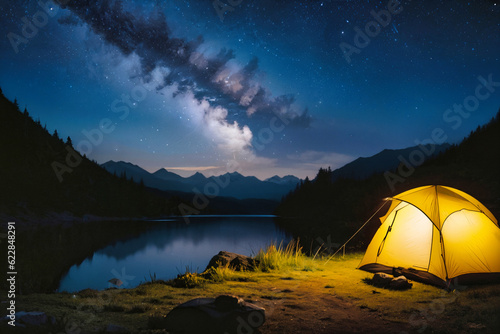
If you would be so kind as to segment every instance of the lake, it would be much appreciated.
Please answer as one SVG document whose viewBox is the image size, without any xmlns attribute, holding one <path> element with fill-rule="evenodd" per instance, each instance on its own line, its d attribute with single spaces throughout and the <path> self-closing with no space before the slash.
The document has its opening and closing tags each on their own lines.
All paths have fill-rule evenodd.
<svg viewBox="0 0 500 334">
<path fill-rule="evenodd" d="M 254 255 L 262 248 L 266 247 L 273 242 L 280 243 L 282 240 L 285 244 L 292 239 L 290 235 L 276 225 L 273 216 L 199 216 L 190 218 L 190 224 L 186 223 L 182 218 L 160 221 L 151 228 L 135 237 L 113 243 L 95 252 L 81 263 L 73 265 L 61 279 L 58 291 L 76 292 L 88 288 L 101 290 L 112 286 L 108 281 L 112 278 L 118 278 L 124 283 L 119 288 L 132 288 L 143 282 L 151 280 L 151 276 L 156 275 L 156 279 L 171 279 L 186 272 L 186 268 L 193 272 L 202 272 L 212 257 L 222 250 L 233 252 L 245 255 Z"/>
</svg>

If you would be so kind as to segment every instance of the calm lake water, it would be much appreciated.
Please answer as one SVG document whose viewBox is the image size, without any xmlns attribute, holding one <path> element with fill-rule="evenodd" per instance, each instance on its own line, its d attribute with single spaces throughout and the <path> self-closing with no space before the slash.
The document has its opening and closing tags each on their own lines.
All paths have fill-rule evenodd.
<svg viewBox="0 0 500 334">
<path fill-rule="evenodd" d="M 212 256 L 223 250 L 239 253 L 245 255 L 254 255 L 262 248 L 266 247 L 272 242 L 288 242 L 292 237 L 277 226 L 271 216 L 229 216 L 221 217 L 202 217 L 190 218 L 190 224 L 186 224 L 183 220 L 166 220 L 134 238 L 123 241 L 117 242 L 97 251 L 81 263 L 73 265 L 68 272 L 61 280 L 58 291 L 74 292 L 89 288 L 101 290 L 112 286 L 107 282 L 112 278 L 117 278 L 124 282 L 120 288 L 132 288 L 149 279 L 151 275 L 156 274 L 157 279 L 173 279 L 180 273 L 185 273 L 187 267 L 191 271 L 203 272 Z"/>
</svg>

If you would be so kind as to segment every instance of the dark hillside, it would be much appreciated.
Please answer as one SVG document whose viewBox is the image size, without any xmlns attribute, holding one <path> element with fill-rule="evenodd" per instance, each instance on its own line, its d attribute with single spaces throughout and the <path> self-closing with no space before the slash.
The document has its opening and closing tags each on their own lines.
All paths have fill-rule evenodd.
<svg viewBox="0 0 500 334">
<path fill-rule="evenodd" d="M 35 121 L 31 118 L 28 111 L 21 112 L 16 101 L 12 102 L 5 98 L 0 89 L 0 150 L 1 154 L 0 173 L 0 213 L 15 216 L 36 216 L 40 217 L 53 212 L 66 212 L 79 216 L 86 214 L 114 217 L 154 216 L 177 213 L 177 204 L 173 201 L 151 194 L 143 187 L 122 177 L 113 176 L 97 164 L 74 151 L 70 138 L 64 141 L 58 135 L 56 130 L 52 135 L 42 126 L 39 120 Z"/>
<path fill-rule="evenodd" d="M 398 150 L 390 149 L 386 149 L 370 157 L 361 157 L 337 169 L 332 172 L 332 181 L 335 181 L 339 179 L 351 179 L 362 180 L 368 178 L 373 175 L 378 173 L 382 173 L 388 170 L 391 170 L 397 167 L 399 162 L 398 155 L 407 156 L 414 150 L 419 148 L 416 146 Z M 433 152 L 425 159 L 428 159 L 434 157 L 449 148 L 451 146 L 447 143 L 439 145 L 435 145 Z"/>
<path fill-rule="evenodd" d="M 405 166 L 400 165 L 400 170 L 411 171 L 403 177 L 398 169 L 377 174 L 365 180 L 339 179 L 332 181 L 332 171 L 328 169 L 320 169 L 316 178 L 312 181 L 306 180 L 299 185 L 296 190 L 285 197 L 276 211 L 278 215 L 285 218 L 281 224 L 306 241 L 306 246 L 319 240 L 326 240 L 329 235 L 332 241 L 341 243 L 347 240 L 375 211 L 383 203 L 383 199 L 415 187 L 433 184 L 450 186 L 466 192 L 476 198 L 489 208 L 496 217 L 500 217 L 500 111 L 489 123 L 476 129 L 458 145 L 452 146 L 447 150 L 423 163 L 412 171 Z M 369 241 L 377 227 L 375 218 L 352 244 L 362 245 Z M 383 211 L 377 215 L 382 216 Z"/>
</svg>

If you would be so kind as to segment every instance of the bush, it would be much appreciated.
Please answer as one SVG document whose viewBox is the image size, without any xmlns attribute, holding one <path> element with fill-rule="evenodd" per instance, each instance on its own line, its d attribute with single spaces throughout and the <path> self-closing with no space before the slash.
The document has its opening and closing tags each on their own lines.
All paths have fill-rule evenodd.
<svg viewBox="0 0 500 334">
<path fill-rule="evenodd" d="M 200 274 L 187 272 L 186 273 L 182 275 L 178 275 L 175 279 L 171 281 L 171 285 L 174 287 L 183 288 L 192 288 L 199 287 L 205 285 L 206 281 L 207 280 L 199 275 Z"/>
</svg>

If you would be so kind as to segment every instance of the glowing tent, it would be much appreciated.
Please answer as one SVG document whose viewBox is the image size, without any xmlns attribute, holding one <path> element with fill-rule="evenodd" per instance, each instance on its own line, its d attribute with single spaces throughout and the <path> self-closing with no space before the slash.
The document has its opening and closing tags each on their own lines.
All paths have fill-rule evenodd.
<svg viewBox="0 0 500 334">
<path fill-rule="evenodd" d="M 392 202 L 387 214 L 381 218 L 381 225 L 372 240 L 358 268 L 367 271 L 392 273 L 395 268 L 409 278 L 446 287 L 452 279 L 458 278 L 460 282 L 494 280 L 500 279 L 500 230 L 497 220 L 487 208 L 470 195 L 453 188 L 442 186 L 424 186 L 404 192 L 391 198 Z"/>
</svg>

